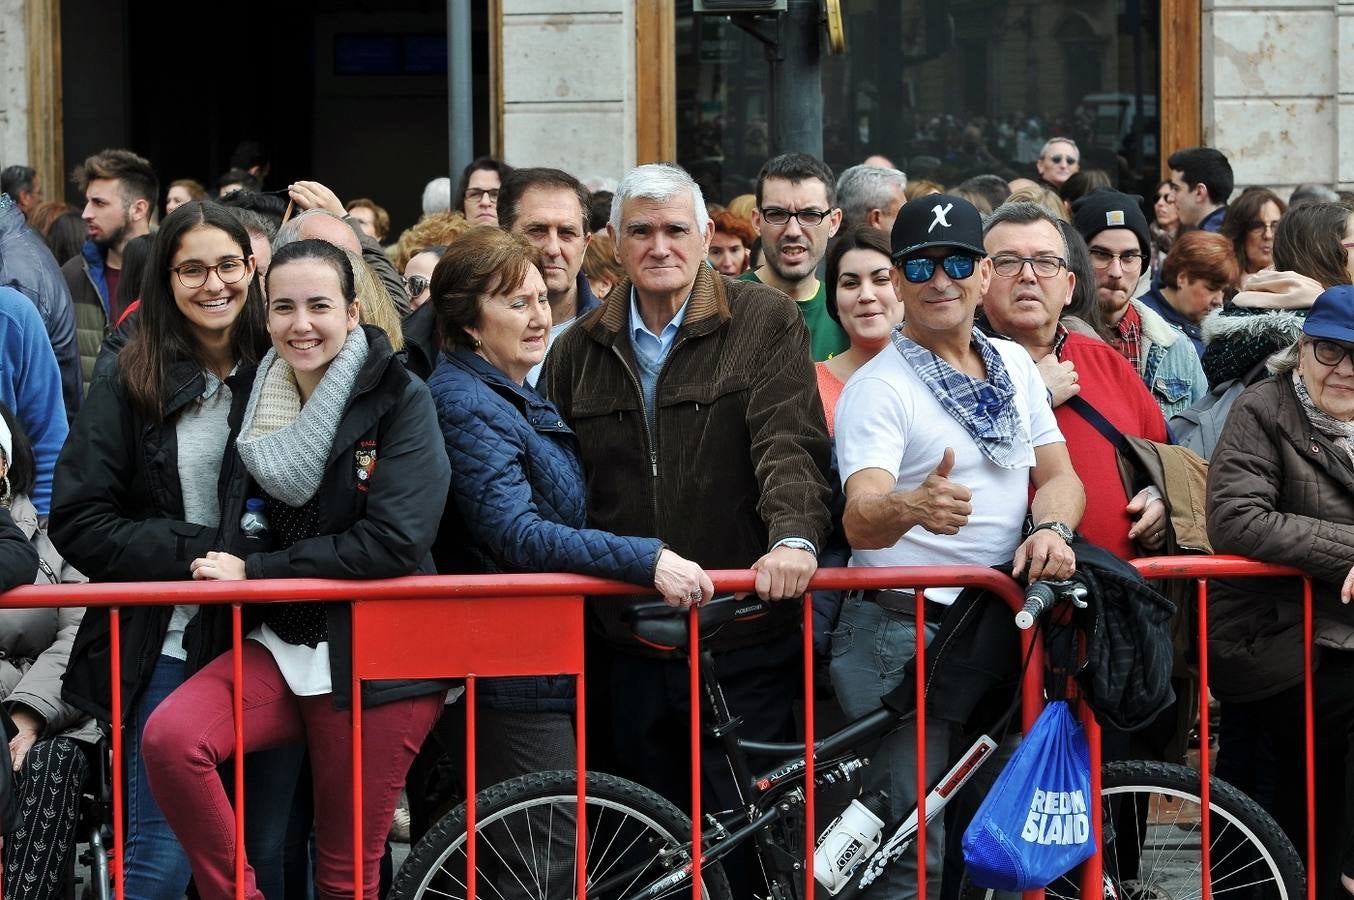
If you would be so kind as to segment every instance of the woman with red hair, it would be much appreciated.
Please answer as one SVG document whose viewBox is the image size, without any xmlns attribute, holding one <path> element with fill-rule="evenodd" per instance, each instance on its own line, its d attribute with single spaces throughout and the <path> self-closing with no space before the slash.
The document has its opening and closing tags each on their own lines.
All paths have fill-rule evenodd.
<svg viewBox="0 0 1354 900">
<path fill-rule="evenodd" d="M 711 266 L 725 276 L 736 277 L 749 269 L 751 247 L 759 235 L 749 221 L 726 210 L 713 216 L 714 232 L 708 252 L 708 260 Z"/>
<path fill-rule="evenodd" d="M 1239 267 L 1230 241 L 1220 235 L 1204 231 L 1191 231 L 1178 237 L 1162 263 L 1160 284 L 1141 297 L 1142 301 L 1172 324 L 1184 331 L 1193 341 L 1196 351 L 1202 356 L 1205 346 L 1199 325 L 1209 313 L 1222 307 L 1226 289 L 1235 288 L 1239 274 Z"/>
</svg>

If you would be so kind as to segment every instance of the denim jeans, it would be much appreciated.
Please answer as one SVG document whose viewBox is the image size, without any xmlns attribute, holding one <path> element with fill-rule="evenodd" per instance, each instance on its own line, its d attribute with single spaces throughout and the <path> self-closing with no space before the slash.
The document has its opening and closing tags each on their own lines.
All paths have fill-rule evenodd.
<svg viewBox="0 0 1354 900">
<path fill-rule="evenodd" d="M 141 750 L 145 725 L 152 712 L 185 680 L 185 662 L 162 654 L 154 668 L 149 683 L 139 699 L 131 717 L 134 727 L 126 730 L 125 751 L 127 774 L 126 808 L 127 818 L 124 885 L 126 897 L 142 900 L 182 900 L 192 874 L 187 856 L 152 795 Z M 304 744 L 295 744 L 246 756 L 246 853 L 256 864 L 258 883 L 273 891 L 265 896 L 283 896 L 282 853 L 292 795 L 304 754 Z M 226 774 L 227 784 L 233 784 L 233 774 Z"/>
<path fill-rule="evenodd" d="M 132 715 L 133 728 L 126 730 L 125 753 L 127 772 L 126 810 L 127 818 L 124 883 L 126 896 L 144 900 L 181 900 L 191 875 L 187 857 L 152 795 L 141 750 L 142 737 L 148 717 L 184 679 L 185 662 L 171 657 L 161 655 L 153 669 L 150 681 L 138 701 Z"/>
<path fill-rule="evenodd" d="M 845 715 L 854 719 L 880 708 L 882 697 L 899 685 L 915 656 L 916 642 L 913 615 L 891 612 L 852 593 L 844 601 L 835 630 L 831 636 L 830 676 Z M 914 719 L 883 737 L 870 765 L 861 774 L 865 791 L 882 790 L 888 794 L 892 818 L 900 820 L 916 809 L 916 732 Z M 861 895 L 866 898 L 912 898 L 918 896 L 915 844 Z M 928 782 L 934 782 L 951 764 L 953 726 L 928 716 L 926 724 L 926 762 Z M 944 834 L 943 816 L 938 816 L 927 829 L 927 896 L 939 898 L 943 864 Z M 933 638 L 938 626 L 927 623 L 926 642 Z"/>
</svg>

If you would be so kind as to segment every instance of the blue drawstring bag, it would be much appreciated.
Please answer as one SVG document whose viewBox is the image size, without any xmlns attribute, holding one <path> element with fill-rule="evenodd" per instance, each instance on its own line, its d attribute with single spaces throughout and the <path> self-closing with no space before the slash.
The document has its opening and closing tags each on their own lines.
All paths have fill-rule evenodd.
<svg viewBox="0 0 1354 900">
<path fill-rule="evenodd" d="M 1090 857 L 1096 850 L 1090 810 L 1091 787 L 1089 749 L 1081 726 L 1073 717 L 1065 701 L 1057 701 L 1047 705 L 980 805 L 961 842 L 970 880 L 980 888 L 1015 891 L 1042 888 Z"/>
</svg>

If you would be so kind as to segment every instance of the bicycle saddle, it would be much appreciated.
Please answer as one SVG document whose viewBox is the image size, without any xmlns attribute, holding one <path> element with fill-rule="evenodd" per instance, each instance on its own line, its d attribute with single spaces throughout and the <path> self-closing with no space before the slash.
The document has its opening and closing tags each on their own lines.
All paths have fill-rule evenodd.
<svg viewBox="0 0 1354 900">
<path fill-rule="evenodd" d="M 623 615 L 635 637 L 644 643 L 664 649 L 684 649 L 688 643 L 688 613 L 657 601 L 644 603 L 626 610 Z M 699 609 L 699 627 L 701 635 L 708 636 L 721 626 L 736 619 L 754 618 L 765 614 L 767 605 L 753 594 L 739 599 L 730 594 L 717 595 Z"/>
</svg>

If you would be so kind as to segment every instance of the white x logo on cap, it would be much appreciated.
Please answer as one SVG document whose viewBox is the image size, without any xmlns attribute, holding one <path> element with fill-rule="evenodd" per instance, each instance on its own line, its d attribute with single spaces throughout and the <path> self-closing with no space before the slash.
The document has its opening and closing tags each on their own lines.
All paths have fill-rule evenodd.
<svg viewBox="0 0 1354 900">
<path fill-rule="evenodd" d="M 947 215 L 952 209 L 954 205 L 952 202 L 942 207 L 938 205 L 933 208 L 933 220 L 931 224 L 928 228 L 928 235 L 938 225 L 948 228 L 951 227 L 947 219 Z"/>
</svg>

